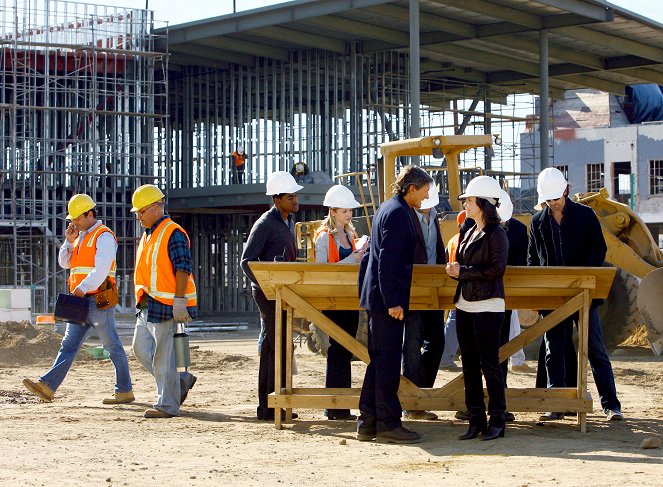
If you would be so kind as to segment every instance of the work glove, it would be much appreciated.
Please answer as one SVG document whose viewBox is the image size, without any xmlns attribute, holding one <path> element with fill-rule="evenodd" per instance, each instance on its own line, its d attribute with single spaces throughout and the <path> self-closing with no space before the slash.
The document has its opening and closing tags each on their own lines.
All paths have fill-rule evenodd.
<svg viewBox="0 0 663 487">
<path fill-rule="evenodd" d="M 187 298 L 183 297 L 175 297 L 173 305 L 173 317 L 176 322 L 186 323 L 191 321 L 192 319 L 188 312 L 186 304 L 187 304 Z"/>
</svg>

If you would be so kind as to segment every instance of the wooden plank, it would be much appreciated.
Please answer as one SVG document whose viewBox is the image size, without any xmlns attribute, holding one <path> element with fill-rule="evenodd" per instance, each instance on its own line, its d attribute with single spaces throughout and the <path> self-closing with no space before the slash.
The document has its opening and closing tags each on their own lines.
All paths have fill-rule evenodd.
<svg viewBox="0 0 663 487">
<path fill-rule="evenodd" d="M 283 302 L 281 298 L 281 291 L 278 287 L 276 291 L 275 326 L 275 377 L 274 381 L 275 385 L 275 391 L 281 390 L 282 383 L 281 382 L 281 372 L 283 367 L 281 350 L 283 346 L 282 339 L 282 331 L 283 327 L 282 318 L 282 306 Z M 276 408 L 274 416 L 275 418 L 275 429 L 282 429 L 281 410 Z"/>
<path fill-rule="evenodd" d="M 298 295 L 293 290 L 288 287 L 284 287 L 282 291 L 282 296 L 285 301 L 299 312 L 315 323 L 318 327 L 342 346 L 364 362 L 368 364 L 370 360 L 367 349 L 364 345 L 360 344 L 357 340 L 335 324 L 335 323 Z"/>
<path fill-rule="evenodd" d="M 323 409 L 327 408 L 350 409 L 358 409 L 360 395 L 313 394 L 315 395 L 269 395 L 268 400 L 269 407 L 286 408 Z M 593 404 L 592 399 L 580 399 L 574 398 L 523 396 L 514 398 L 507 397 L 507 410 L 514 412 L 534 412 L 551 410 L 574 411 L 580 413 L 593 412 Z M 465 408 L 464 401 L 457 398 L 441 397 L 417 397 L 398 395 L 403 409 L 423 409 L 435 411 L 457 411 Z"/>
<path fill-rule="evenodd" d="M 287 339 L 285 345 L 286 351 L 285 394 L 291 394 L 293 383 L 292 385 L 293 377 L 293 365 L 294 351 L 293 342 L 291 338 L 293 333 L 293 309 L 289 304 L 286 308 L 287 317 L 286 320 L 286 335 Z M 286 423 L 292 421 L 292 409 L 286 409 L 285 419 Z"/>
<path fill-rule="evenodd" d="M 587 374 L 588 352 L 589 313 L 591 302 L 589 298 L 589 292 L 585 291 L 583 294 L 583 308 L 579 314 L 578 333 L 578 350 L 577 391 L 579 398 L 587 389 Z M 586 414 L 578 414 L 577 420 L 579 429 L 582 433 L 586 431 Z M 564 411 L 562 410 L 551 410 L 549 411 Z"/>
<path fill-rule="evenodd" d="M 532 342 L 566 318 L 574 313 L 583 306 L 584 296 L 589 294 L 587 290 L 581 294 L 579 294 L 557 309 L 553 311 L 533 325 L 522 332 L 516 337 L 500 348 L 500 363 L 506 360 L 516 352 Z"/>
<path fill-rule="evenodd" d="M 359 358 L 365 363 L 368 364 L 370 360 L 366 347 L 361 344 L 353 337 L 339 327 L 332 321 L 302 298 L 286 285 L 281 292 L 282 298 L 291 306 L 306 314 L 306 316 L 342 346 Z M 410 381 L 401 375 L 399 390 L 411 395 L 416 395 L 421 391 Z"/>
<path fill-rule="evenodd" d="M 616 268 L 574 267 L 508 267 L 504 278 L 507 297 L 538 296 L 543 302 L 547 296 L 564 295 L 575 290 L 590 289 L 592 298 L 605 298 L 609 292 Z M 306 291 L 297 290 L 298 294 L 305 298 L 319 294 L 318 286 L 330 286 L 337 289 L 344 288 L 340 292 L 350 296 L 356 292 L 358 266 L 354 264 L 348 265 L 305 263 L 267 262 L 250 262 L 250 266 L 263 291 L 269 299 L 275 299 L 275 287 L 280 284 L 299 285 L 306 287 Z M 415 265 L 412 284 L 412 297 L 427 296 L 430 307 L 434 306 L 434 297 L 429 288 L 436 288 L 437 295 L 441 297 L 452 296 L 458 283 L 444 273 L 444 266 L 434 265 Z M 552 309 L 549 304 L 544 304 L 536 309 Z M 338 292 L 331 292 L 327 296 L 335 296 Z"/>
</svg>

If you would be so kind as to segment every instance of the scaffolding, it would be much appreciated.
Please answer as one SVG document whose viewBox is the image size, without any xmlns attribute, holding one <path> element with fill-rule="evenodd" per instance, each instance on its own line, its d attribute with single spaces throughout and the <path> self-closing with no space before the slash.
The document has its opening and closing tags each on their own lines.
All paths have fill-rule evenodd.
<svg viewBox="0 0 663 487">
<path fill-rule="evenodd" d="M 211 67 L 192 64 L 167 65 L 168 51 L 156 53 L 153 14 L 146 10 L 131 10 L 55 0 L 14 0 L 0 7 L 0 149 L 2 153 L 0 173 L 0 286 L 30 286 L 33 290 L 33 311 L 50 311 L 58 293 L 66 291 L 65 272 L 57 266 L 57 253 L 65 227 L 66 203 L 73 193 L 88 193 L 98 202 L 100 217 L 118 234 L 118 280 L 123 308 L 133 305 L 131 280 L 139 226 L 128 210 L 134 188 L 147 182 L 170 188 L 230 187 L 232 176 L 229 154 L 242 145 L 249 157 L 246 163 L 246 184 L 264 183 L 270 173 L 304 162 L 317 181 L 331 184 L 334 175 L 365 172 L 374 185 L 380 143 L 409 137 L 411 92 L 408 54 L 400 51 L 363 52 L 361 43 L 349 42 L 342 53 L 316 48 L 291 49 L 277 59 L 257 56 L 243 63 L 220 59 Z M 524 105 L 500 87 L 459 80 L 449 87 L 434 85 L 424 74 L 422 84 L 421 134 L 500 133 L 503 143 L 490 150 L 476 149 L 461 155 L 461 168 L 477 167 L 499 177 L 515 190 L 529 170 L 518 150 L 520 132 L 525 132 L 533 97 Z M 210 201 L 210 207 L 190 212 L 180 209 L 179 214 L 191 237 L 201 313 L 254 311 L 247 281 L 238 267 L 244 240 L 264 206 L 222 208 Z M 300 220 L 320 218 L 322 208 L 308 208 L 297 215 Z M 442 165 L 444 161 L 422 158 L 421 165 Z M 520 195 L 514 190 L 517 208 Z"/>
<path fill-rule="evenodd" d="M 0 286 L 29 287 L 33 290 L 32 312 L 52 311 L 58 292 L 66 292 L 66 273 L 57 266 L 57 254 L 64 232 L 67 200 L 75 193 L 88 193 L 97 203 L 100 217 L 118 236 L 117 275 L 122 307 L 131 307 L 133 265 L 139 228 L 129 211 L 132 191 L 146 182 L 162 183 L 166 174 L 158 170 L 166 164 L 156 164 L 153 140 L 155 129 L 166 124 L 162 111 L 167 107 L 166 53 L 155 52 L 152 13 L 146 10 L 126 9 L 55 0 L 12 0 L 0 6 L 0 195 Z"/>
</svg>

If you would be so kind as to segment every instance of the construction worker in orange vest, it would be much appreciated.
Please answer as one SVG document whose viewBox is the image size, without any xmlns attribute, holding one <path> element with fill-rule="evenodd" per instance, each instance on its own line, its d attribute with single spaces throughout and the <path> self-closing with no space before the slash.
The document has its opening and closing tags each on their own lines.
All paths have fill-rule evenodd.
<svg viewBox="0 0 663 487">
<path fill-rule="evenodd" d="M 148 183 L 136 189 L 132 197 L 133 209 L 137 219 L 145 229 L 137 250 L 134 279 L 136 305 L 139 311 L 133 341 L 133 349 L 137 359 L 155 378 L 157 385 L 157 402 L 143 413 L 145 418 L 168 418 L 179 415 L 179 409 L 198 378 L 188 372 L 177 372 L 173 337 L 178 323 L 185 323 L 196 317 L 197 298 L 193 275 L 193 266 L 189 238 L 185 230 L 164 214 L 165 196 L 159 188 Z"/>
<path fill-rule="evenodd" d="M 101 291 L 115 286 L 117 240 L 113 232 L 97 218 L 96 204 L 87 194 L 76 194 L 69 201 L 67 219 L 71 221 L 65 230 L 65 240 L 60 249 L 58 259 L 60 266 L 65 269 L 70 269 L 69 288 L 72 295 L 88 298 L 88 312 L 86 324 L 67 323 L 66 331 L 58 354 L 50 370 L 36 381 L 24 378 L 23 383 L 26 388 L 46 402 L 51 402 L 56 391 L 65 378 L 83 342 L 93 330 L 99 337 L 104 347 L 110 354 L 110 358 L 115 368 L 116 376 L 115 393 L 110 397 L 103 399 L 103 404 L 117 404 L 133 402 L 134 398 L 126 353 L 118 336 L 115 324 L 115 306 L 98 309 L 95 295 Z"/>
<path fill-rule="evenodd" d="M 231 170 L 233 175 L 233 179 L 235 183 L 243 184 L 245 181 L 244 174 L 245 176 L 245 164 L 247 157 L 244 150 L 244 147 L 240 146 L 233 152 L 230 157 L 231 161 Z"/>
</svg>

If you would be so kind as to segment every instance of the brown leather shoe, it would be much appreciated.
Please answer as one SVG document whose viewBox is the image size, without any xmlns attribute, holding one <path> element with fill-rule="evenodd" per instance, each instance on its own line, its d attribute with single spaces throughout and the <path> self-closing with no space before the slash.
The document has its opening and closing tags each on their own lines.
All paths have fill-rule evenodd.
<svg viewBox="0 0 663 487">
<path fill-rule="evenodd" d="M 118 392 L 114 393 L 111 397 L 104 398 L 102 401 L 103 404 L 126 404 L 135 401 L 135 397 L 132 390 L 125 392 Z"/>
<path fill-rule="evenodd" d="M 154 408 L 152 408 L 145 411 L 143 416 L 146 418 L 170 418 L 174 417 L 173 415 L 169 414 L 164 411 Z"/>
<path fill-rule="evenodd" d="M 36 382 L 29 379 L 25 378 L 22 382 L 25 387 L 32 393 L 38 396 L 42 401 L 47 402 L 52 402 L 54 395 L 54 391 L 44 383 L 40 380 L 36 381 Z"/>
</svg>

